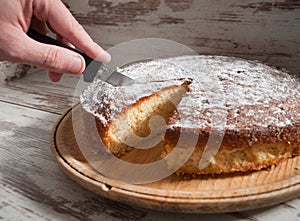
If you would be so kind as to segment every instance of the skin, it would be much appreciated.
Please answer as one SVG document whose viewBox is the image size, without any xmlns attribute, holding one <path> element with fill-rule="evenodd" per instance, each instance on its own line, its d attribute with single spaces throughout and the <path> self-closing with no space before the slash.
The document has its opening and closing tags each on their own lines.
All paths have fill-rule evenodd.
<svg viewBox="0 0 300 221">
<path fill-rule="evenodd" d="M 46 27 L 56 34 L 58 40 L 70 46 L 78 48 L 92 58 L 107 63 L 111 58 L 109 54 L 93 41 L 84 29 L 76 20 L 60 0 L 0 0 L 0 61 L 8 61 L 18 63 L 28 64 L 40 67 L 48 70 L 49 79 L 55 82 L 59 81 L 64 73 L 75 74 L 79 74 L 83 72 L 85 67 L 85 62 L 82 56 L 70 50 L 60 47 L 48 45 L 37 42 L 26 35 L 26 33 L 30 27 L 41 33 L 46 34 Z"/>
</svg>

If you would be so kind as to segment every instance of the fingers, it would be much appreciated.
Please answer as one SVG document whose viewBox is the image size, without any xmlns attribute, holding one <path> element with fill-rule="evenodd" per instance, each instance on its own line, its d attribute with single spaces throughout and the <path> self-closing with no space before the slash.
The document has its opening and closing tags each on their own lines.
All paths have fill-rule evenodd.
<svg viewBox="0 0 300 221">
<path fill-rule="evenodd" d="M 56 82 L 60 81 L 61 77 L 62 79 L 63 74 L 61 73 L 54 72 L 52 71 L 48 71 L 48 76 L 51 81 Z M 56 37 L 57 40 L 71 47 L 75 48 L 76 47 L 64 38 L 61 35 L 57 34 Z"/>
<path fill-rule="evenodd" d="M 31 25 L 30 25 L 33 29 L 37 30 L 42 33 L 45 34 L 47 33 L 46 26 L 45 22 L 42 22 L 37 19 L 33 17 L 32 22 L 31 20 Z M 61 73 L 56 72 L 52 71 L 48 71 L 48 76 L 51 81 L 56 82 L 60 81 L 61 77 L 62 79 L 63 74 Z M 75 46 L 73 45 L 68 41 L 60 35 L 58 34 L 56 34 L 56 39 L 61 42 L 71 47 L 75 48 Z M 50 27 L 52 26 L 47 25 L 50 29 L 50 30 L 55 31 Z"/>
<path fill-rule="evenodd" d="M 54 82 L 58 82 L 62 77 L 63 74 L 55 72 L 53 72 L 49 71 L 48 74 L 49 79 Z"/>
<path fill-rule="evenodd" d="M 62 73 L 79 74 L 83 72 L 85 67 L 85 62 L 82 56 L 77 53 L 67 49 L 60 47 L 44 44 L 38 42 L 28 37 L 25 33 L 20 30 L 13 30 L 12 33 L 14 33 L 14 40 L 11 44 L 8 40 L 8 45 L 10 49 L 11 53 L 10 52 L 11 60 L 16 62 L 32 64 L 48 70 L 51 72 Z M 59 79 L 59 75 L 53 76 L 55 75 L 50 73 L 51 79 L 55 80 Z"/>
<path fill-rule="evenodd" d="M 7 60 L 18 63 L 23 63 L 35 65 L 48 70 L 50 79 L 57 82 L 61 77 L 61 73 L 65 73 L 78 74 L 83 72 L 85 67 L 85 62 L 82 56 L 70 50 L 60 47 L 43 44 L 35 41 L 27 36 L 26 33 L 30 25 L 35 29 L 42 33 L 46 33 L 45 24 L 47 24 L 58 34 L 58 38 L 66 44 L 75 46 L 92 58 L 105 62 L 109 62 L 111 58 L 109 54 L 93 41 L 60 0 L 32 0 L 28 1 L 18 1 L 11 3 L 11 1 L 4 1 L 8 4 L 1 11 L 1 30 L 5 30 L 5 32 L 0 32 L 0 60 Z"/>
<path fill-rule="evenodd" d="M 34 15 L 43 21 L 48 22 L 54 31 L 65 38 L 68 41 L 74 45 L 85 53 L 92 58 L 99 60 L 103 62 L 109 62 L 111 58 L 109 54 L 97 44 L 94 42 L 83 28 L 76 20 L 69 11 L 63 4 L 60 0 L 45 0 L 43 1 L 35 1 L 36 3 L 34 9 Z"/>
<path fill-rule="evenodd" d="M 74 48 L 76 47 L 63 37 L 61 35 L 57 34 L 56 37 L 57 40 L 61 42 L 70 47 Z"/>
</svg>

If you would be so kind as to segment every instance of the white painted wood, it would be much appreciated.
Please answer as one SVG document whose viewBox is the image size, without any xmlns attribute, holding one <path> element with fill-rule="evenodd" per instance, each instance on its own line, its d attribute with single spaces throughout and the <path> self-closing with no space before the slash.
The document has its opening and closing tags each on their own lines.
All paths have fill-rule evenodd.
<svg viewBox="0 0 300 221">
<path fill-rule="evenodd" d="M 77 86 L 80 75 L 64 75 L 61 81 L 57 83 L 53 83 L 48 79 L 47 72 L 38 68 L 36 68 L 29 71 L 26 76 L 19 79 L 15 79 L 8 81 L 4 81 L 0 80 L 0 101 L 10 102 L 29 107 L 50 112 L 57 113 L 61 113 L 65 110 L 69 108 L 79 101 L 79 100 L 75 93 L 75 89 Z"/>
<path fill-rule="evenodd" d="M 3 62 L 0 61 L 0 69 L 1 81 L 6 80 L 16 79 L 20 78 L 26 74 L 31 68 L 31 66 L 22 64 L 17 64 L 5 61 Z"/>
<path fill-rule="evenodd" d="M 187 45 L 201 54 L 218 54 L 241 57 L 251 59 L 260 60 L 269 64 L 286 68 L 292 72 L 300 73 L 300 68 L 298 64 L 300 60 L 300 2 L 285 0 L 230 0 L 223 1 L 215 0 L 187 0 L 183 1 L 173 0 L 116 1 L 112 0 L 64 0 L 80 23 L 85 27 L 95 41 L 107 48 L 138 38 L 166 38 Z"/>
</svg>

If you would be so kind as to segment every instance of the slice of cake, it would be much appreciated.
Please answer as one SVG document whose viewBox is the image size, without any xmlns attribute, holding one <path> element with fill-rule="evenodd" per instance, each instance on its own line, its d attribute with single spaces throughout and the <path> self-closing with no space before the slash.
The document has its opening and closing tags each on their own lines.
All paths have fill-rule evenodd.
<svg viewBox="0 0 300 221">
<path fill-rule="evenodd" d="M 122 155 L 132 148 L 147 149 L 155 146 L 160 143 L 164 135 L 168 120 L 173 116 L 177 106 L 188 89 L 189 80 L 185 80 L 182 84 L 166 87 L 148 96 L 143 97 L 125 108 L 108 124 L 103 124 L 99 121 L 97 121 L 98 128 L 104 144 L 107 150 L 117 155 Z M 107 107 L 108 108 L 113 104 L 110 102 Z"/>
<path fill-rule="evenodd" d="M 193 148 L 193 152 L 187 160 L 183 161 L 177 170 L 177 174 L 222 174 L 226 173 L 251 171 L 269 167 L 289 158 L 300 155 L 300 80 L 296 77 L 258 62 L 244 60 L 237 58 L 217 56 L 183 56 L 130 65 L 120 71 L 133 79 L 141 77 L 149 79 L 149 83 L 118 87 L 114 87 L 102 81 L 95 81 L 81 96 L 81 102 L 83 109 L 95 117 L 100 136 L 108 151 L 118 156 L 123 155 L 132 149 L 145 149 L 162 145 L 161 157 L 165 157 L 172 153 L 176 147 L 183 156 L 188 149 Z M 174 166 L 174 162 L 170 162 L 169 167 Z"/>
</svg>

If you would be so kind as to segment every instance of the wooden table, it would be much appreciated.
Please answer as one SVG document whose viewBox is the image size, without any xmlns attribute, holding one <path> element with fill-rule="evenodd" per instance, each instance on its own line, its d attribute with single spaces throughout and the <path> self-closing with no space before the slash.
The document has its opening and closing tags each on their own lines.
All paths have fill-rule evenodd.
<svg viewBox="0 0 300 221">
<path fill-rule="evenodd" d="M 263 221 L 268 220 L 277 221 L 286 220 L 291 221 L 300 219 L 300 198 L 272 207 L 252 211 L 221 214 L 197 215 L 175 214 L 152 211 L 139 208 L 135 208 L 109 200 L 84 189 L 65 175 L 58 165 L 50 149 L 49 138 L 50 132 L 55 122 L 63 112 L 77 103 L 78 99 L 73 96 L 78 76 L 65 75 L 60 83 L 51 83 L 47 78 L 46 72 L 39 69 L 32 69 L 24 78 L 4 82 L 4 75 L 0 72 L 0 183 L 0 220 L 82 220 L 86 221 L 93 220 L 195 220 L 207 221 L 212 220 L 232 220 Z"/>
</svg>

